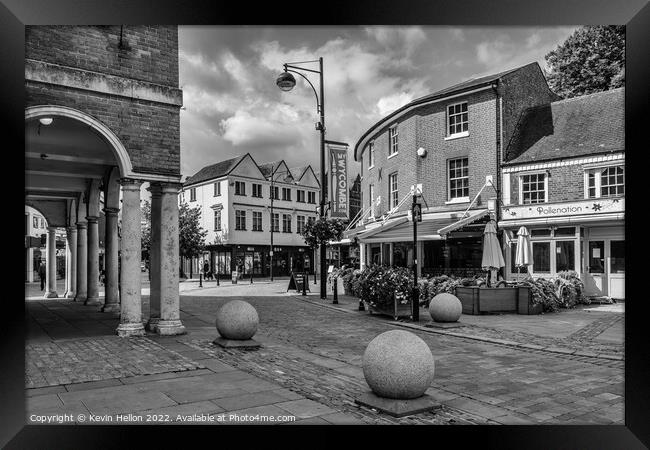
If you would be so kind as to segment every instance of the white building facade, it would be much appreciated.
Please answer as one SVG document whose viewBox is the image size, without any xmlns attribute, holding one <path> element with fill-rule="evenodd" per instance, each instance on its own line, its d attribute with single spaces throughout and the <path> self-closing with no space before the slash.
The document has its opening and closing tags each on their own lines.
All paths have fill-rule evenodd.
<svg viewBox="0 0 650 450">
<path fill-rule="evenodd" d="M 274 276 L 287 276 L 293 271 L 313 273 L 314 265 L 313 252 L 305 243 L 300 233 L 305 222 L 316 219 L 320 185 L 311 166 L 291 168 L 283 161 L 258 165 L 249 153 L 241 156 L 207 166 L 185 181 L 179 197 L 179 202 L 186 202 L 191 207 L 199 206 L 201 210 L 200 226 L 208 232 L 205 241 L 207 245 L 203 256 L 183 263 L 185 274 L 197 274 L 207 261 L 212 274 L 231 277 L 231 272 L 238 272 L 241 276 L 266 277 L 271 276 L 271 267 Z"/>
</svg>

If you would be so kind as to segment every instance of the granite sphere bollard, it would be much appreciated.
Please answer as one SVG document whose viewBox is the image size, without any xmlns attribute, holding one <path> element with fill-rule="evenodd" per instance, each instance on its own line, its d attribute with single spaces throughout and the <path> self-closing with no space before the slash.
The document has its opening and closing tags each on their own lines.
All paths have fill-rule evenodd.
<svg viewBox="0 0 650 450">
<path fill-rule="evenodd" d="M 233 300 L 223 305 L 217 313 L 216 323 L 216 327 L 221 336 L 226 339 L 237 340 L 244 340 L 251 339 L 257 330 L 259 322 L 259 317 L 254 307 L 250 304 L 241 300 Z"/>
<path fill-rule="evenodd" d="M 428 346 L 421 338 L 410 332 L 402 330 L 391 330 L 383 333 L 374 338 L 367 347 L 363 356 L 363 372 L 367 383 L 374 393 L 380 397 L 403 400 L 421 397 L 430 386 L 434 376 L 434 358 Z"/>
<path fill-rule="evenodd" d="M 462 313 L 462 303 L 457 297 L 449 293 L 440 293 L 432 298 L 429 305 L 429 312 L 432 318 L 436 322 L 457 322 Z"/>
</svg>

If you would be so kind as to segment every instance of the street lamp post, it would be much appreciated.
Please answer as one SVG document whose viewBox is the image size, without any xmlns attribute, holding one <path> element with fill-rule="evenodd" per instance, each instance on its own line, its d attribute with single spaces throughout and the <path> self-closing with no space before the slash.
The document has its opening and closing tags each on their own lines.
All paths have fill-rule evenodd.
<svg viewBox="0 0 650 450">
<path fill-rule="evenodd" d="M 320 167 L 321 177 L 320 202 L 319 215 L 321 218 L 325 217 L 325 185 L 326 181 L 325 172 L 325 125 L 324 102 L 323 67 L 323 59 L 321 56 L 318 60 L 294 62 L 284 64 L 284 72 L 277 78 L 276 83 L 281 90 L 286 91 L 290 91 L 295 86 L 296 82 L 295 77 L 288 72 L 296 73 L 304 78 L 311 87 L 316 97 L 317 105 L 317 111 L 320 115 L 320 120 L 316 125 L 316 129 L 320 131 Z M 326 244 L 322 243 L 320 246 L 320 280 L 321 278 L 320 295 L 321 300 L 327 298 L 326 292 L 327 274 L 325 269 L 326 261 Z M 305 71 L 319 74 L 320 82 L 320 97 L 308 78 L 298 71 Z M 318 61 L 320 70 L 315 70 L 297 66 L 296 64 L 316 63 Z"/>
</svg>

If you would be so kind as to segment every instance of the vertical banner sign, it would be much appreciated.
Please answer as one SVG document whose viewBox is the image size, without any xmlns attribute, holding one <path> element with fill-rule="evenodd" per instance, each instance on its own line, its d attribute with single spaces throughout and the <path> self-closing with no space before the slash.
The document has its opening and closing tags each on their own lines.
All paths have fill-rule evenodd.
<svg viewBox="0 0 650 450">
<path fill-rule="evenodd" d="M 336 218 L 348 218 L 349 212 L 349 198 L 347 167 L 347 144 L 343 145 L 336 145 L 328 144 L 329 148 L 330 164 L 330 170 L 329 195 L 331 203 L 331 217 Z"/>
</svg>

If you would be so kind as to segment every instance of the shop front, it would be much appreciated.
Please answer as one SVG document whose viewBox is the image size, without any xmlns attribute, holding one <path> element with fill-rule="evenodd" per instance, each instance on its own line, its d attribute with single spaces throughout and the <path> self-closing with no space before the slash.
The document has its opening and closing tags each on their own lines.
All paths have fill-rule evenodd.
<svg viewBox="0 0 650 450">
<path fill-rule="evenodd" d="M 272 263 L 274 276 L 288 276 L 293 271 L 313 273 L 312 252 L 308 247 L 292 246 L 275 246 L 271 263 L 270 246 L 236 244 L 231 246 L 223 245 L 206 247 L 207 252 L 202 260 L 210 263 L 210 268 L 215 275 L 219 274 L 222 278 L 231 276 L 231 272 L 237 271 L 244 277 L 266 277 L 270 277 Z"/>
<path fill-rule="evenodd" d="M 530 234 L 533 264 L 530 270 L 535 277 L 556 277 L 560 272 L 572 270 L 580 274 L 588 296 L 607 296 L 618 299 L 625 299 L 625 257 L 624 198 L 617 198 L 590 200 L 549 204 L 513 206 L 504 208 L 503 220 L 499 224 L 504 231 L 504 253 L 506 257 L 506 276 L 514 279 L 522 276 L 520 268 L 515 267 L 517 232 L 521 226 L 525 226 Z"/>
</svg>

